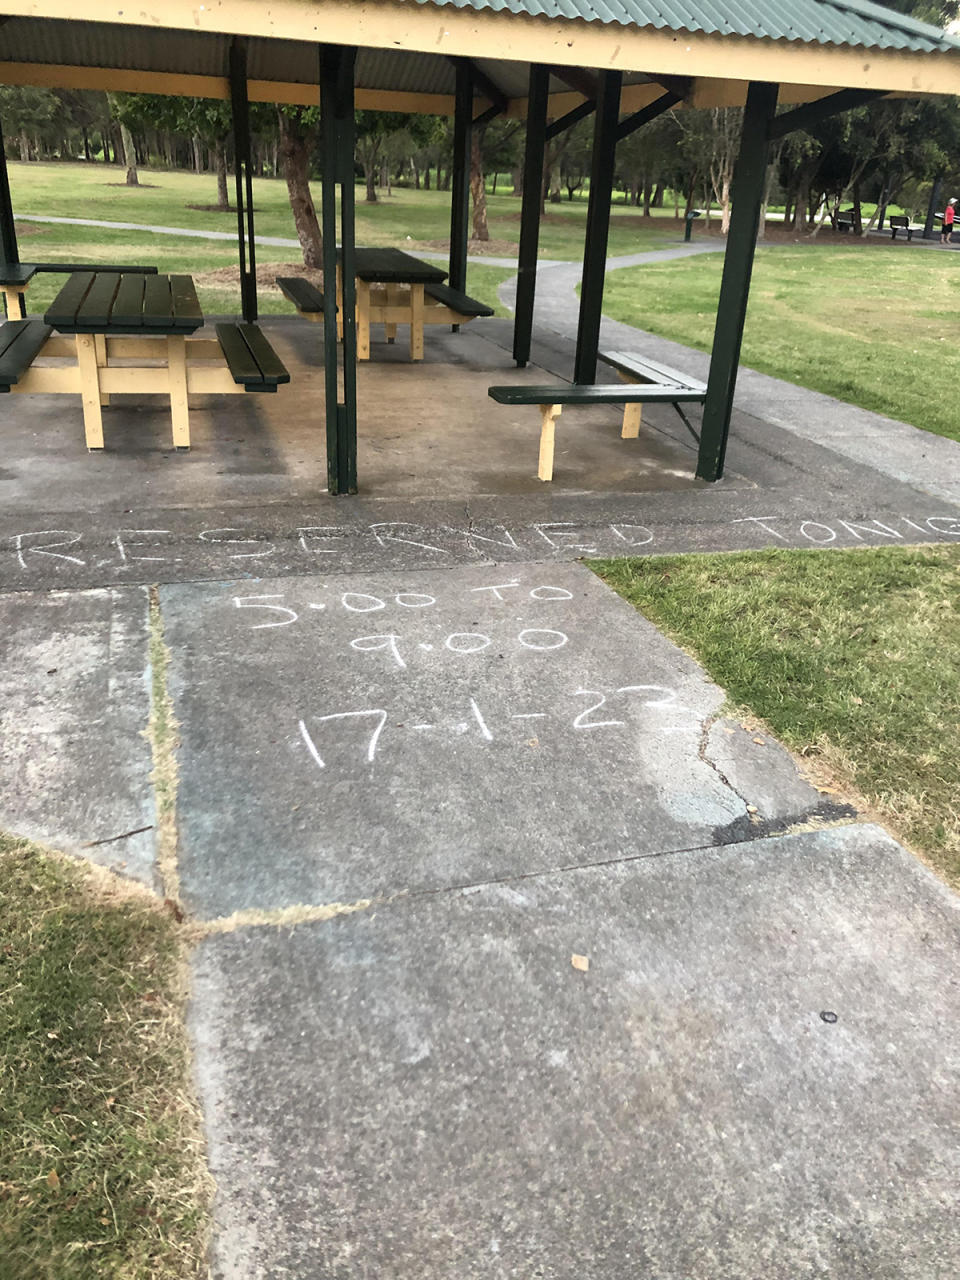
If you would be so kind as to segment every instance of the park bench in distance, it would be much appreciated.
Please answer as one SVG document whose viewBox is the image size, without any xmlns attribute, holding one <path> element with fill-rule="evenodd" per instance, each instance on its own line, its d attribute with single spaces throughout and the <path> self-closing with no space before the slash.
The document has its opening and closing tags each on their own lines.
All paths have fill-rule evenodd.
<svg viewBox="0 0 960 1280">
<path fill-rule="evenodd" d="M 706 384 L 652 360 L 627 353 L 616 352 L 600 354 L 599 359 L 617 370 L 626 383 L 607 385 L 556 384 L 543 386 L 509 385 L 488 387 L 488 395 L 500 404 L 537 404 L 541 414 L 541 431 L 538 478 L 544 482 L 552 481 L 555 441 L 555 422 L 564 405 L 624 404 L 624 414 L 621 438 L 636 438 L 641 424 L 642 404 L 647 403 L 672 403 L 695 439 L 696 433 L 681 409 L 680 402 L 703 403 L 706 396 Z"/>
<path fill-rule="evenodd" d="M 891 229 L 891 238 L 896 240 L 897 232 L 901 230 L 906 232 L 908 242 L 912 240 L 912 237 L 915 231 L 923 232 L 925 226 L 911 224 L 908 216 L 904 215 L 892 215 L 888 217 L 888 224 Z"/>
</svg>

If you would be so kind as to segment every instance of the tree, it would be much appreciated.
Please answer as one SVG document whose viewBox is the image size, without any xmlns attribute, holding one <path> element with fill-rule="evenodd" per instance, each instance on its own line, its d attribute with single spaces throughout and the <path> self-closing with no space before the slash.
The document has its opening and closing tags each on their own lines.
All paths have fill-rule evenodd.
<svg viewBox="0 0 960 1280">
<path fill-rule="evenodd" d="M 359 110 L 355 112 L 356 136 L 356 150 L 364 170 L 366 185 L 365 202 L 376 203 L 378 199 L 376 185 L 381 162 L 384 156 L 386 141 L 389 135 L 407 127 L 410 119 L 406 113 Z"/>
<path fill-rule="evenodd" d="M 14 86 L 0 86 L 0 117 L 7 135 L 17 135 L 21 160 L 40 159 L 40 137 L 55 118 L 60 107 L 59 101 L 54 93 L 45 89 Z"/>
<path fill-rule="evenodd" d="M 312 268 L 322 267 L 322 236 L 309 186 L 311 153 L 316 143 L 319 120 L 319 108 L 283 107 L 277 109 L 280 137 L 279 149 L 282 169 L 305 266 Z"/>
</svg>

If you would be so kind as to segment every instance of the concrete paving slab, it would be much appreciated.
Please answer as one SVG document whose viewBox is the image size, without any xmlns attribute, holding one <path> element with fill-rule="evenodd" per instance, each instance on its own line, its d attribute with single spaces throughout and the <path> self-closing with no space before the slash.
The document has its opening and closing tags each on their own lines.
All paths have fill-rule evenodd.
<svg viewBox="0 0 960 1280">
<path fill-rule="evenodd" d="M 218 1193 L 213 1271 L 218 1280 L 347 1280 L 638 1280 L 795 1280 L 800 1276 L 869 1280 L 953 1280 L 960 1243 L 955 1197 L 960 1149 L 960 988 L 955 967 L 960 928 L 957 899 L 877 827 L 857 826 L 429 895 L 295 929 L 244 929 L 205 940 L 195 958 L 191 1023 Z M 573 968 L 572 955 L 588 956 L 588 972 Z"/>
<path fill-rule="evenodd" d="M 0 829 L 91 859 L 154 886 L 155 812 L 151 785 L 152 751 L 144 736 L 150 714 L 150 679 L 148 655 L 148 596 L 143 587 L 75 592 L 25 593 L 0 596 Z"/>
<path fill-rule="evenodd" d="M 0 516 L 0 589 L 19 590 L 80 588 L 122 584 L 333 574 L 499 563 L 568 561 L 586 557 L 785 547 L 845 547 L 960 541 L 960 510 L 888 482 L 875 491 L 866 480 L 854 496 L 832 492 L 826 476 L 817 489 L 764 491 L 725 482 L 700 491 L 642 495 L 565 495 L 544 491 L 536 496 L 387 502 L 365 498 L 188 508 L 141 506 L 135 511 L 74 510 L 50 516 Z"/>
<path fill-rule="evenodd" d="M 635 855 L 742 839 L 751 830 L 751 792 L 741 794 L 713 765 L 701 739 L 724 696 L 696 665 L 584 567 L 511 565 L 429 573 L 166 587 L 159 593 L 167 643 L 171 646 L 170 688 L 180 729 L 180 859 L 184 900 L 201 915 L 381 897 Z M 798 804 L 795 784 L 780 804 L 766 786 L 762 818 L 782 823 L 804 819 L 821 804 L 811 787 Z"/>
</svg>

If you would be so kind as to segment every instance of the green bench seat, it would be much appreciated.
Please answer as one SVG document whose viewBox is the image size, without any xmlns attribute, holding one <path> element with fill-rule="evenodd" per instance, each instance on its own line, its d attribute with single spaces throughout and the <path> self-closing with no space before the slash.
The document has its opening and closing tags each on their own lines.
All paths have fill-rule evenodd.
<svg viewBox="0 0 960 1280">
<path fill-rule="evenodd" d="M 289 373 L 258 326 L 250 323 L 222 323 L 216 325 L 216 336 L 234 381 L 243 386 L 245 392 L 276 392 L 278 385 L 290 382 Z"/>
<path fill-rule="evenodd" d="M 0 393 L 8 393 L 13 385 L 17 384 L 41 350 L 52 333 L 52 328 L 38 318 L 5 321 L 0 325 Z"/>
<path fill-rule="evenodd" d="M 643 403 L 672 403 L 685 425 L 697 440 L 697 434 L 680 407 L 681 403 L 703 403 L 706 396 L 706 385 L 664 365 L 628 353 L 616 352 L 599 355 L 599 359 L 617 370 L 627 381 L 620 384 L 588 384 L 504 385 L 488 387 L 488 395 L 497 402 L 508 405 L 537 404 L 541 413 L 541 433 L 538 477 L 545 482 L 552 480 L 555 440 L 555 423 L 564 405 L 583 405 L 624 404 L 621 438 L 636 438 L 639 434 Z"/>
<path fill-rule="evenodd" d="M 424 294 L 440 305 L 446 307 L 464 320 L 495 315 L 493 308 L 443 283 L 424 283 Z"/>
<path fill-rule="evenodd" d="M 311 282 L 301 277 L 276 277 L 275 282 L 284 294 L 294 305 L 300 314 L 311 320 L 321 319 L 324 311 L 324 296 Z"/>
</svg>

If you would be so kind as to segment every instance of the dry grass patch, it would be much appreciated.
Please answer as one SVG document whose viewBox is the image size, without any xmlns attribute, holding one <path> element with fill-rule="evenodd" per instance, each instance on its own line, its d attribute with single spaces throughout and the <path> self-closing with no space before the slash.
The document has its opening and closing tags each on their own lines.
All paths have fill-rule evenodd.
<svg viewBox="0 0 960 1280">
<path fill-rule="evenodd" d="M 6 837 L 0 839 L 0 1118 L 0 1280 L 179 1280 L 206 1275 L 205 1244 L 211 1185 L 205 1165 L 201 1124 L 192 1092 L 183 1020 L 186 974 L 183 931 L 152 895 L 113 876 Z"/>
</svg>

